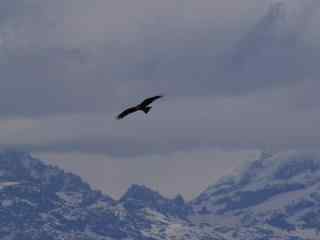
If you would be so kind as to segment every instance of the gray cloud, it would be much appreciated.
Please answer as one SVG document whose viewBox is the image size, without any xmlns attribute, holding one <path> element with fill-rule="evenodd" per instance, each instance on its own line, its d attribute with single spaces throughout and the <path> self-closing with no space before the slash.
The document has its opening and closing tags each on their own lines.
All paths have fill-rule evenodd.
<svg viewBox="0 0 320 240">
<path fill-rule="evenodd" d="M 152 156 L 167 156 L 176 152 L 181 152 L 174 158 L 185 158 L 191 151 L 199 151 L 199 158 L 210 158 L 200 153 L 204 149 L 222 147 L 226 152 L 236 149 L 252 149 L 317 148 L 320 134 L 317 123 L 320 118 L 318 88 L 320 50 L 318 28 L 320 8 L 318 1 L 283 0 L 283 4 L 254 0 L 236 1 L 232 0 L 196 1 L 187 0 L 161 1 L 139 0 L 135 1 L 71 0 L 43 1 L 37 0 L 29 1 L 5 0 L 0 11 L 0 67 L 1 77 L 0 100 L 0 147 L 16 147 L 49 155 L 83 159 L 90 156 L 137 161 L 141 157 L 146 162 Z M 121 109 L 150 95 L 164 93 L 167 97 L 158 102 L 150 115 L 138 114 L 125 121 L 117 121 L 113 118 Z"/>
<path fill-rule="evenodd" d="M 161 102 L 156 103 L 152 114 L 147 117 L 142 114 L 131 116 L 123 121 L 118 121 L 106 114 L 84 114 L 44 118 L 36 120 L 30 119 L 9 122 L 9 126 L 5 121 L 0 122 L 2 135 L 0 139 L 2 146 L 8 144 L 21 146 L 29 150 L 67 152 L 99 153 L 125 157 L 141 155 L 162 154 L 179 150 L 183 151 L 194 148 L 215 146 L 245 148 L 266 148 L 276 150 L 299 147 L 303 148 L 317 146 L 320 136 L 320 130 L 316 123 L 320 119 L 319 102 L 315 100 L 319 83 L 313 80 L 305 80 L 304 82 L 288 87 L 277 88 L 270 91 L 256 92 L 247 96 L 227 97 L 198 97 L 172 98 L 168 97 Z"/>
<path fill-rule="evenodd" d="M 292 32 L 287 23 L 283 23 L 283 13 L 272 10 L 265 11 L 268 1 L 247 0 L 240 3 L 229 1 L 203 1 L 196 4 L 190 1 L 166 1 L 159 3 L 141 0 L 137 3 L 121 2 L 113 3 L 97 0 L 93 2 L 68 0 L 51 3 L 36 1 L 31 2 L 23 1 L 25 11 L 21 15 L 14 14 L 21 7 L 13 3 L 5 4 L 7 12 L 11 10 L 13 15 L 6 15 L 1 34 L 3 55 L 0 60 L 0 68 L 3 76 L 0 94 L 0 115 L 27 116 L 87 112 L 109 112 L 119 107 L 118 102 L 137 101 L 136 96 L 162 92 L 174 96 L 202 96 L 241 95 L 269 87 L 291 83 L 318 74 L 319 51 L 307 45 L 302 41 L 298 41 L 301 31 Z M 301 17 L 299 22 L 310 22 Z"/>
</svg>

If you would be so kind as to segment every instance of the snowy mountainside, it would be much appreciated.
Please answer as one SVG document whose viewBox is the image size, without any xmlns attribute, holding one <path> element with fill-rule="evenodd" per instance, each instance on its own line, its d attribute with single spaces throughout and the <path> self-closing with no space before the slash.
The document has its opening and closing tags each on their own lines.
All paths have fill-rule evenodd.
<svg viewBox="0 0 320 240">
<path fill-rule="evenodd" d="M 173 199 L 167 199 L 156 192 L 144 186 L 132 185 L 120 200 L 114 200 L 106 195 L 92 189 L 77 176 L 63 171 L 56 167 L 48 166 L 28 154 L 11 151 L 0 152 L 0 239 L 23 239 L 28 240 L 53 239 L 116 240 L 120 239 L 133 240 L 187 239 L 196 240 L 245 240 L 267 239 L 296 240 L 314 240 L 319 239 L 320 221 L 320 158 L 318 154 L 290 151 L 274 155 L 262 154 L 260 159 L 252 162 L 243 168 L 241 172 L 233 176 L 226 177 L 210 187 L 194 200 L 188 203 L 179 195 Z"/>
<path fill-rule="evenodd" d="M 94 190 L 79 177 L 70 173 L 66 173 L 61 169 L 47 165 L 28 154 L 14 151 L 5 151 L 0 153 L 0 239 L 17 240 L 41 240 L 45 239 L 52 240 L 72 239 L 83 240 L 116 240 L 120 239 L 133 240 L 180 239 L 192 239 L 196 240 L 203 239 L 224 240 L 224 238 L 217 234 L 210 228 L 199 227 L 193 224 L 187 219 L 187 215 L 191 213 L 191 208 L 180 195 L 174 199 L 166 199 L 159 194 L 143 186 L 133 185 L 118 202 L 106 195 Z"/>
<path fill-rule="evenodd" d="M 258 160 L 251 163 L 241 174 L 227 178 L 210 187 L 197 198 L 191 202 L 195 213 L 191 218 L 194 223 L 204 223 L 212 225 L 216 229 L 220 228 L 237 239 L 280 239 L 320 239 L 318 233 L 320 229 L 320 196 L 319 192 L 320 188 L 320 158 L 318 154 L 308 153 L 301 153 L 294 151 L 284 152 L 272 156 L 264 155 Z"/>
</svg>

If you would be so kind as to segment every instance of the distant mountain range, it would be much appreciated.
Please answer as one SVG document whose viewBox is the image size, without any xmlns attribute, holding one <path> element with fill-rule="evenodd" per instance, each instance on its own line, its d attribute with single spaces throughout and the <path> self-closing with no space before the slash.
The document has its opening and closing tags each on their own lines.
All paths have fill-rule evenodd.
<svg viewBox="0 0 320 240">
<path fill-rule="evenodd" d="M 60 240 L 64 239 L 91 240 L 158 240 L 162 239 L 221 240 L 235 239 L 240 240 L 320 240 L 320 157 L 316 154 L 295 152 L 293 151 L 274 155 L 262 154 L 259 159 L 249 164 L 238 174 L 224 178 L 210 187 L 191 202 L 187 202 L 179 195 L 173 199 L 166 198 L 144 186 L 132 185 L 120 200 L 116 200 L 98 191 L 92 190 L 88 184 L 82 181 L 80 177 L 48 165 L 26 153 L 13 151 L 2 151 L 0 155 L 0 239 L 11 240 Z"/>
<path fill-rule="evenodd" d="M 131 239 L 143 240 L 166 239 L 210 239 L 223 240 L 222 236 L 213 232 L 209 228 L 205 231 L 193 224 L 188 218 L 192 211 L 192 206 L 186 203 L 180 195 L 171 200 L 163 197 L 158 193 L 143 186 L 132 185 L 120 200 L 116 201 L 110 197 L 92 189 L 77 176 L 63 171 L 56 167 L 48 166 L 28 154 L 14 151 L 5 151 L 0 154 L 0 239 L 11 240 L 92 240 Z"/>
</svg>

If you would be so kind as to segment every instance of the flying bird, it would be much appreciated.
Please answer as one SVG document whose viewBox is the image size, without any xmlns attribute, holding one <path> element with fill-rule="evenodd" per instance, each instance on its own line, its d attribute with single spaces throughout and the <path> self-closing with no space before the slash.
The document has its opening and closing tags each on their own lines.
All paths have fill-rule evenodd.
<svg viewBox="0 0 320 240">
<path fill-rule="evenodd" d="M 144 100 L 139 104 L 133 107 L 128 108 L 122 112 L 117 116 L 117 119 L 121 119 L 132 113 L 139 111 L 143 111 L 146 114 L 150 111 L 152 107 L 151 106 L 147 106 L 149 105 L 156 100 L 163 97 L 163 95 L 156 95 L 158 96 L 151 97 Z"/>
</svg>

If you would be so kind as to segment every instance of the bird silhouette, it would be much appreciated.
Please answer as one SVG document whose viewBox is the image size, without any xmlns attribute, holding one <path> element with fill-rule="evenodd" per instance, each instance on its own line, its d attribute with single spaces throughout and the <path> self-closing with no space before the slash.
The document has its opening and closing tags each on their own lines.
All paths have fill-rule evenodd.
<svg viewBox="0 0 320 240">
<path fill-rule="evenodd" d="M 128 115 L 138 111 L 142 111 L 146 114 L 150 111 L 152 107 L 151 106 L 147 106 L 149 105 L 156 100 L 163 97 L 163 95 L 158 95 L 153 97 L 147 98 L 144 100 L 139 104 L 133 107 L 128 108 L 122 112 L 117 116 L 117 119 L 122 119 Z"/>
</svg>

